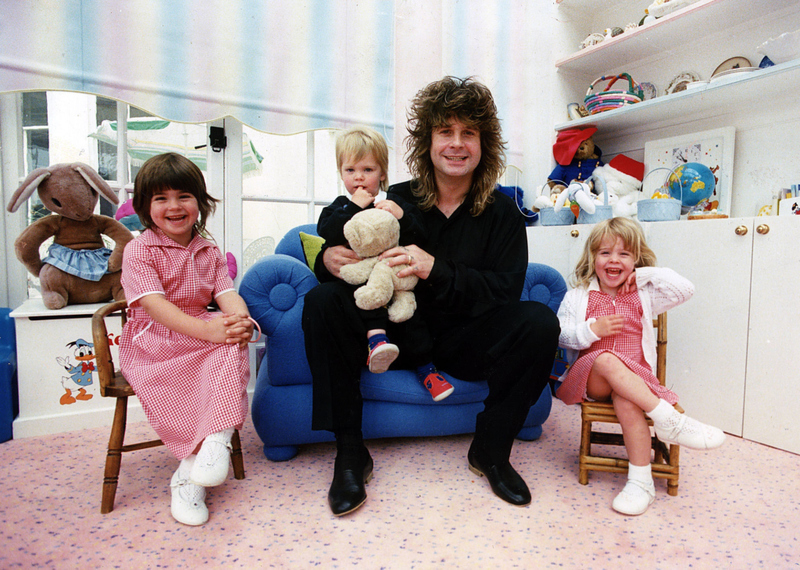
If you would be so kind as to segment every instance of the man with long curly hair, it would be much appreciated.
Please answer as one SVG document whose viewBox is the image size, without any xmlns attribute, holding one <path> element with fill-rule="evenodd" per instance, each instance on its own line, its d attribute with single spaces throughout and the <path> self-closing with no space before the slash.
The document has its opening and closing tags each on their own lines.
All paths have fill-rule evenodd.
<svg viewBox="0 0 800 570">
<path fill-rule="evenodd" d="M 419 207 L 427 235 L 426 242 L 391 249 L 381 256 L 391 265 L 410 264 L 398 276 L 416 274 L 420 280 L 415 290 L 419 309 L 433 336 L 435 367 L 465 381 L 487 381 L 490 391 L 476 420 L 475 435 L 467 455 L 469 469 L 487 478 L 494 493 L 511 504 L 525 506 L 532 500 L 526 483 L 509 462 L 512 446 L 533 402 L 537 400 L 548 381 L 559 336 L 559 323 L 554 313 L 541 303 L 520 301 L 528 260 L 524 220 L 512 200 L 495 189 L 505 161 L 504 143 L 494 100 L 488 88 L 471 78 L 446 77 L 423 88 L 412 101 L 408 120 L 407 163 L 414 179 L 389 188 L 389 194 Z M 347 309 L 354 304 L 340 301 L 343 289 L 334 278 L 344 264 L 357 261 L 346 247 L 324 248 L 314 269 L 322 283 L 306 296 L 303 323 L 308 357 L 314 383 L 313 428 L 334 431 L 338 449 L 328 501 L 335 516 L 346 514 L 359 508 L 366 500 L 365 482 L 372 476 L 373 462 L 361 435 L 362 401 L 358 379 L 366 357 L 363 329 Z"/>
</svg>

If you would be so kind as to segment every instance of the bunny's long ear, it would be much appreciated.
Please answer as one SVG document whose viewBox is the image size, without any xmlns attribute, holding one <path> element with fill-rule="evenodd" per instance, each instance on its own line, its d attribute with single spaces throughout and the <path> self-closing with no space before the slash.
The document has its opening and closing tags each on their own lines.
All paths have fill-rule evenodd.
<svg viewBox="0 0 800 570">
<path fill-rule="evenodd" d="M 118 205 L 119 201 L 118 197 L 104 179 L 92 168 L 82 163 L 74 163 L 70 166 L 81 175 L 91 187 L 95 189 L 98 193 L 100 195 L 113 204 Z"/>
<path fill-rule="evenodd" d="M 13 194 L 7 207 L 7 211 L 13 213 L 29 198 L 38 187 L 40 183 L 50 176 L 51 172 L 46 168 L 39 168 L 31 172 L 22 183 L 20 187 Z"/>
<path fill-rule="evenodd" d="M 587 183 L 577 181 L 573 181 L 568 188 L 572 199 L 578 204 L 580 208 L 590 214 L 595 214 L 595 202 L 589 186 Z"/>
</svg>

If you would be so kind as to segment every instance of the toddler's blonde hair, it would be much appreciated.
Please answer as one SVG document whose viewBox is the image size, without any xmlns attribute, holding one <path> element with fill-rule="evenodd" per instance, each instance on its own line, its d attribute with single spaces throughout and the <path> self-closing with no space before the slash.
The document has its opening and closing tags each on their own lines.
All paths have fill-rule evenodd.
<svg viewBox="0 0 800 570">
<path fill-rule="evenodd" d="M 656 255 L 646 243 L 642 229 L 639 223 L 628 217 L 616 217 L 597 223 L 593 228 L 585 244 L 584 249 L 575 269 L 572 279 L 573 287 L 588 287 L 595 276 L 595 258 L 602 242 L 606 237 L 621 238 L 626 249 L 633 254 L 635 267 L 647 267 L 656 265 Z"/>
<path fill-rule="evenodd" d="M 380 183 L 380 190 L 386 192 L 388 185 L 388 147 L 383 136 L 373 129 L 365 126 L 357 125 L 339 134 L 336 139 L 335 148 L 337 163 L 337 171 L 341 173 L 342 164 L 347 160 L 357 162 L 371 154 L 378 164 L 385 176 Z"/>
</svg>

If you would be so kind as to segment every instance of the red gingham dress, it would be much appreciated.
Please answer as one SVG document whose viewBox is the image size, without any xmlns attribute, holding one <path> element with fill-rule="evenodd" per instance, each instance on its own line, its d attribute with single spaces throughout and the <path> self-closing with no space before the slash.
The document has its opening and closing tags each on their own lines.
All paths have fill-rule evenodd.
<svg viewBox="0 0 800 570">
<path fill-rule="evenodd" d="M 640 297 L 637 290 L 623 295 L 618 295 L 613 299 L 603 291 L 590 290 L 589 295 L 586 319 L 621 313 L 625 318 L 622 332 L 616 335 L 601 338 L 586 349 L 581 350 L 578 357 L 569 369 L 563 382 L 557 391 L 557 397 L 567 404 L 576 404 L 586 399 L 586 384 L 595 359 L 603 352 L 610 352 L 617 356 L 627 367 L 643 379 L 653 393 L 671 404 L 675 404 L 678 400 L 677 394 L 661 385 L 646 361 L 642 348 L 642 323 L 643 311 Z"/>
<path fill-rule="evenodd" d="M 207 311 L 208 303 L 216 296 L 234 289 L 224 259 L 216 245 L 197 235 L 187 247 L 183 247 L 157 229 L 145 231 L 127 245 L 124 251 L 121 281 L 129 304 L 129 318 L 121 334 L 120 347 L 121 368 L 141 403 L 149 422 L 170 451 L 179 459 L 186 458 L 207 435 L 232 427 L 241 427 L 248 411 L 247 385 L 250 377 L 248 353 L 236 344 L 213 343 L 177 333 L 152 320 L 137 301 L 147 294 L 160 293 L 186 313 L 206 321 L 216 317 Z"/>
</svg>

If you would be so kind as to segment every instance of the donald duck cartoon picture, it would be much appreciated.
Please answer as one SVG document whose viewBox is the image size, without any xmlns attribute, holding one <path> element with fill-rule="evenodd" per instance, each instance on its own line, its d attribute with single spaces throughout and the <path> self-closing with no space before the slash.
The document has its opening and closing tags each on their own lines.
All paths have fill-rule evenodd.
<svg viewBox="0 0 800 570">
<path fill-rule="evenodd" d="M 67 344 L 67 347 L 74 348 L 73 354 L 78 363 L 73 365 L 68 357 L 56 357 L 56 361 L 68 372 L 69 376 L 62 376 L 61 383 L 66 392 L 59 399 L 62 406 L 72 404 L 79 400 L 88 401 L 94 396 L 87 393 L 87 387 L 93 384 L 92 374 L 95 370 L 94 361 L 95 357 L 93 344 L 79 338 Z M 77 389 L 78 394 L 73 396 L 72 392 Z"/>
</svg>

